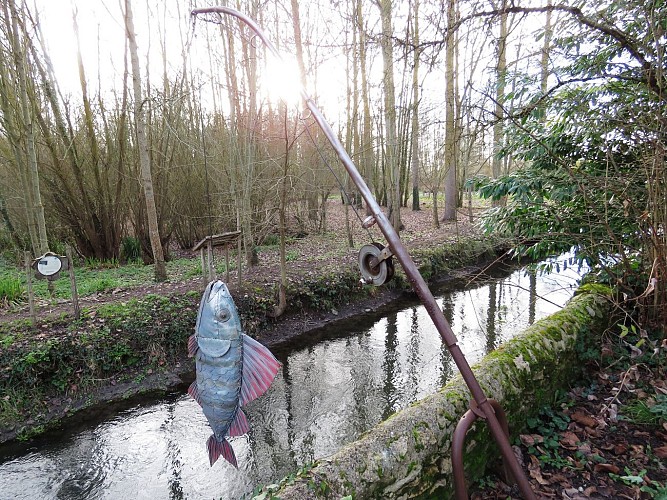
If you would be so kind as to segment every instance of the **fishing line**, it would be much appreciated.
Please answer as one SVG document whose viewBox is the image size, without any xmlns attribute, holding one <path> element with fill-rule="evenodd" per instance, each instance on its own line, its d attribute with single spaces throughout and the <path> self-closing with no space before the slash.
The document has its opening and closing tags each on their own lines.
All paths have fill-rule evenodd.
<svg viewBox="0 0 667 500">
<path fill-rule="evenodd" d="M 310 127 L 306 124 L 303 124 L 307 134 L 321 159 L 325 165 L 335 178 L 345 198 L 347 204 L 352 207 L 354 213 L 359 221 L 361 226 L 367 233 L 372 242 L 375 243 L 375 241 L 369 227 L 365 227 L 364 222 L 354 204 L 350 202 L 349 196 L 341 180 L 325 157 L 321 149 L 314 139 L 310 131 Z M 299 115 L 300 120 L 304 121 L 306 120 Z"/>
</svg>

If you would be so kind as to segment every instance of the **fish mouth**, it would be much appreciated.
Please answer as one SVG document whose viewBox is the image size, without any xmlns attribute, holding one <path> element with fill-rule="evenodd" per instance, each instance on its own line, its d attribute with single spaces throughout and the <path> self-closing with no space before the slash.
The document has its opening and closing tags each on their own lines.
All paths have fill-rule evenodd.
<svg viewBox="0 0 667 500">
<path fill-rule="evenodd" d="M 232 300 L 231 295 L 225 283 L 219 280 L 213 281 L 208 284 L 202 296 L 197 317 L 195 328 L 196 335 L 200 335 L 200 328 L 202 320 L 209 321 L 209 316 L 213 315 L 217 307 L 213 302 L 222 302 L 226 303 L 230 300 Z"/>
<path fill-rule="evenodd" d="M 203 294 L 202 299 L 202 303 L 207 302 L 209 302 L 211 297 L 211 292 L 215 282 L 210 282 L 207 286 Z"/>
<path fill-rule="evenodd" d="M 207 286 L 202 296 L 199 307 L 195 328 L 195 333 L 199 332 L 202 315 L 206 304 L 210 302 L 212 298 L 223 283 L 219 281 L 211 281 Z"/>
<path fill-rule="evenodd" d="M 219 294 L 229 297 L 231 296 L 224 282 L 217 280 L 217 281 L 209 283 L 203 297 L 204 301 L 209 302 L 216 296 Z"/>
</svg>

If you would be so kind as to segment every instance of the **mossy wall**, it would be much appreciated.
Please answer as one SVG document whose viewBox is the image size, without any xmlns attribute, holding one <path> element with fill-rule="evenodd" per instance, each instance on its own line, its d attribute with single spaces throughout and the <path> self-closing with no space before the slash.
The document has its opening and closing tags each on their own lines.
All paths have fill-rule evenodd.
<svg viewBox="0 0 667 500">
<path fill-rule="evenodd" d="M 264 491 L 264 498 L 294 499 L 351 497 L 355 499 L 370 498 L 451 498 L 453 491 L 451 468 L 451 436 L 460 418 L 468 410 L 469 390 L 459 375 L 435 394 L 394 415 L 332 456 L 324 459 L 283 481 L 275 491 Z M 610 309 L 608 295 L 602 288 L 582 288 L 563 310 L 534 324 L 517 337 L 472 367 L 488 398 L 495 398 L 506 412 L 513 436 L 522 431 L 521 425 L 542 406 L 547 403 L 558 389 L 565 388 L 579 376 L 583 358 L 589 351 L 588 347 L 607 325 Z M 488 464 L 500 456 L 483 423 L 479 419 L 466 437 L 466 478 L 470 481 L 483 476 Z"/>
</svg>

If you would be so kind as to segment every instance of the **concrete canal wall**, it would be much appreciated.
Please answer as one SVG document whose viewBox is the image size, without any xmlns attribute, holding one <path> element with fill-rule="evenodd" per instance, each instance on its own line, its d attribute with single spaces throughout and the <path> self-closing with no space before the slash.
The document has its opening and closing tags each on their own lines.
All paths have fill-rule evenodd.
<svg viewBox="0 0 667 500">
<path fill-rule="evenodd" d="M 322 459 L 282 480 L 279 484 L 268 487 L 257 498 L 304 499 L 327 498 L 450 498 L 453 491 L 451 468 L 451 436 L 461 416 L 467 411 L 470 398 L 469 392 L 461 377 L 457 376 L 437 393 L 392 416 L 332 456 Z M 522 431 L 527 418 L 535 414 L 560 389 L 565 389 L 580 375 L 584 356 L 596 342 L 607 324 L 611 309 L 608 289 L 596 286 L 583 286 L 563 310 L 539 321 L 473 367 L 475 374 L 487 396 L 498 401 L 507 414 L 512 438 Z M 488 464 L 500 456 L 484 422 L 479 420 L 467 435 L 465 456 L 466 478 L 470 481 L 484 476 Z"/>
</svg>

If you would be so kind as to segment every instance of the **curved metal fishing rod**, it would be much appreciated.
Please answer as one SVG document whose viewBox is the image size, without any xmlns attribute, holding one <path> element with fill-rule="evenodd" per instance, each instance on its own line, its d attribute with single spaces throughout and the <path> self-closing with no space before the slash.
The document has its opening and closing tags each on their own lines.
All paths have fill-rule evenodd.
<svg viewBox="0 0 667 500">
<path fill-rule="evenodd" d="M 515 480 L 524 498 L 531 500 L 536 499 L 525 474 L 514 454 L 508 439 L 490 401 L 485 395 L 457 342 L 455 335 L 422 276 L 394 228 L 384 213 L 350 157 L 319 109 L 301 85 L 299 91 L 313 117 L 322 130 L 344 166 L 349 175 L 372 212 L 372 216 L 386 239 L 390 250 L 400 263 L 413 289 L 423 304 L 449 351 L 472 395 L 476 408 L 472 410 L 486 421 L 492 435 L 499 447 L 505 463 Z M 193 9 L 191 15 L 213 13 L 230 15 L 242 21 L 250 27 L 277 59 L 282 60 L 281 55 L 259 26 L 253 19 L 238 11 L 229 7 L 218 6 Z M 457 498 L 467 498 L 467 493 L 460 491 L 457 487 Z"/>
</svg>

